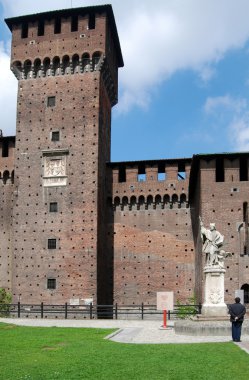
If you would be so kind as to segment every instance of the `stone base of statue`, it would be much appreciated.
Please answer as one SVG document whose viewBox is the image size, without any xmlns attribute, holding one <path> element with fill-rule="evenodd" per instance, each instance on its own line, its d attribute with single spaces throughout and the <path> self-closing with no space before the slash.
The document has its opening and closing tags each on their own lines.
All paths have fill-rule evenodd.
<svg viewBox="0 0 249 380">
<path fill-rule="evenodd" d="M 225 269 L 218 265 L 214 265 L 212 266 L 206 266 L 204 269 L 205 280 L 205 284 L 204 291 L 205 291 L 204 298 L 204 303 L 202 307 L 202 316 L 207 317 L 224 317 L 228 315 L 228 311 L 227 306 L 224 302 L 224 275 L 226 271 Z"/>
</svg>

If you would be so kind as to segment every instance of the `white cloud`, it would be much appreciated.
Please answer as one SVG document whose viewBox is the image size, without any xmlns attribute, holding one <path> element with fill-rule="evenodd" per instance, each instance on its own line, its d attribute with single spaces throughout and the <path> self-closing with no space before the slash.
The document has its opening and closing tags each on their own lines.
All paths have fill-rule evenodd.
<svg viewBox="0 0 249 380">
<path fill-rule="evenodd" d="M 0 42 L 0 65 L 1 69 L 0 82 L 0 104 L 1 124 L 1 128 L 3 131 L 4 135 L 15 135 L 16 119 L 16 101 L 17 81 L 16 79 L 10 70 L 9 56 L 6 52 L 6 48 L 4 46 L 3 42 Z"/>
<path fill-rule="evenodd" d="M 230 137 L 231 140 L 235 149 L 235 150 L 242 151 L 249 151 L 249 111 L 248 111 L 244 114 L 240 116 L 242 117 L 238 118 L 235 118 L 232 122 L 229 127 Z"/>
<path fill-rule="evenodd" d="M 230 141 L 232 148 L 237 151 L 249 151 L 249 105 L 247 99 L 245 98 L 234 97 L 229 94 L 223 96 L 213 97 L 209 97 L 206 101 L 204 106 L 204 110 L 206 114 L 215 118 L 215 120 L 218 120 L 217 124 L 219 128 L 223 128 L 226 132 L 225 134 L 227 135 Z"/>
<path fill-rule="evenodd" d="M 147 107 L 154 90 L 178 70 L 190 69 L 195 71 L 204 82 L 210 81 L 215 74 L 215 65 L 229 50 L 243 47 L 249 37 L 249 25 L 248 21 L 249 7 L 249 0 L 190 0 L 186 1 L 166 0 L 158 0 L 154 2 L 150 0 L 113 0 L 112 3 L 120 38 L 124 58 L 125 66 L 120 72 L 120 99 L 118 108 L 119 112 L 128 112 L 132 106 Z M 24 0 L 1 0 L 4 10 L 4 17 L 9 17 L 55 9 L 67 8 L 71 6 L 71 0 L 38 1 Z M 73 7 L 105 4 L 106 0 L 72 0 Z"/>
<path fill-rule="evenodd" d="M 239 114 L 247 108 L 248 104 L 247 100 L 244 98 L 235 98 L 228 94 L 227 94 L 223 96 L 212 97 L 208 97 L 205 103 L 204 108 L 205 112 L 209 114 L 212 113 L 216 112 L 219 110 L 227 112 L 227 110 L 234 113 Z"/>
</svg>

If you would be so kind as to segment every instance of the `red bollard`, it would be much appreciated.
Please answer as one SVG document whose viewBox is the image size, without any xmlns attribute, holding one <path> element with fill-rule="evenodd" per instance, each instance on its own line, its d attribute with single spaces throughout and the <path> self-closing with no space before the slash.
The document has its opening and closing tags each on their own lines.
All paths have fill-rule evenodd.
<svg viewBox="0 0 249 380">
<path fill-rule="evenodd" d="M 165 309 L 163 312 L 163 328 L 167 328 L 167 312 Z"/>
</svg>

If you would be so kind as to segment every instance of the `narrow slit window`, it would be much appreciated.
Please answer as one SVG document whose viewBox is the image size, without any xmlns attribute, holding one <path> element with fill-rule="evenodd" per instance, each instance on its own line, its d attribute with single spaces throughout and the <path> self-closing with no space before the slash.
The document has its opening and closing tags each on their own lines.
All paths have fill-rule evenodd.
<svg viewBox="0 0 249 380">
<path fill-rule="evenodd" d="M 119 166 L 119 181 L 120 183 L 125 182 L 126 182 L 126 173 L 125 166 L 121 166 L 120 168 Z"/>
<path fill-rule="evenodd" d="M 89 13 L 89 18 L 88 29 L 95 29 L 95 15 L 96 14 L 92 13 L 90 15 Z"/>
<path fill-rule="evenodd" d="M 222 158 L 217 158 L 216 161 L 216 182 L 224 182 L 224 159 Z"/>
<path fill-rule="evenodd" d="M 71 32 L 79 31 L 78 30 L 78 15 L 73 15 L 71 19 Z"/>
<path fill-rule="evenodd" d="M 27 38 L 28 36 L 28 24 L 29 23 L 26 22 L 22 23 L 21 34 L 21 38 Z"/>
<path fill-rule="evenodd" d="M 245 202 L 243 204 L 243 213 L 244 231 L 244 253 L 245 255 L 248 254 L 248 247 L 249 239 L 248 222 L 248 204 L 249 203 Z"/>
<path fill-rule="evenodd" d="M 52 278 L 48 278 L 47 281 L 47 289 L 56 289 L 56 279 Z"/>
<path fill-rule="evenodd" d="M 39 20 L 38 25 L 38 30 L 37 35 L 40 36 L 44 36 L 44 20 Z"/>
<path fill-rule="evenodd" d="M 241 157 L 240 160 L 240 181 L 248 181 L 248 162 L 247 157 Z"/>
<path fill-rule="evenodd" d="M 9 144 L 8 140 L 3 140 L 2 151 L 2 157 L 8 157 L 9 155 Z"/>
<path fill-rule="evenodd" d="M 57 243 L 56 239 L 52 238 L 53 239 L 48 239 L 48 245 L 47 243 L 48 249 L 56 249 L 57 245 Z"/>
<path fill-rule="evenodd" d="M 54 33 L 56 34 L 60 34 L 61 32 L 61 20 L 60 18 L 56 18 L 55 20 L 54 27 Z"/>
</svg>

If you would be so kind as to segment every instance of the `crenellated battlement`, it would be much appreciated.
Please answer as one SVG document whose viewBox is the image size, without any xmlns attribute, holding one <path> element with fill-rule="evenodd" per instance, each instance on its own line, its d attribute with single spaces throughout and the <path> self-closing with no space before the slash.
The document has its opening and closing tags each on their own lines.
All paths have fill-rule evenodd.
<svg viewBox="0 0 249 380">
<path fill-rule="evenodd" d="M 117 68 L 123 66 L 123 60 L 115 23 L 111 6 L 92 6 L 94 7 L 78 8 L 43 13 L 12 18 L 5 20 L 12 33 L 12 40 L 11 69 L 18 80 L 30 80 L 43 78 L 67 76 L 83 74 L 97 71 L 101 72 L 102 78 L 112 106 L 116 104 L 118 100 L 118 81 Z"/>
<path fill-rule="evenodd" d="M 178 160 L 162 160 L 113 163 L 109 164 L 111 168 L 112 181 L 113 185 L 112 190 L 112 202 L 114 209 L 120 208 L 141 209 L 147 209 L 166 208 L 170 209 L 175 208 L 188 207 L 188 194 L 189 178 L 191 163 L 191 159 L 180 159 Z"/>
</svg>

